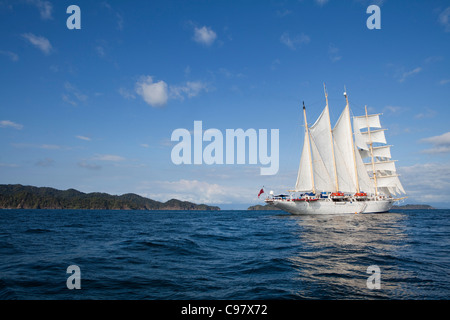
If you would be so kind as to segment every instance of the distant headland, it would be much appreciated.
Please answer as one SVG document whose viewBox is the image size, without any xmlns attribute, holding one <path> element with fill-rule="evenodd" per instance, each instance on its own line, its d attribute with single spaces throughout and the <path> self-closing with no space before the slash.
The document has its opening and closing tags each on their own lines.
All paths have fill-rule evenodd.
<svg viewBox="0 0 450 320">
<path fill-rule="evenodd" d="M 74 189 L 62 190 L 46 187 L 23 186 L 19 184 L 13 185 L 0 185 L 0 209 L 85 209 L 108 210 L 221 210 L 216 206 L 211 206 L 173 199 L 166 202 L 161 202 L 130 193 L 119 196 L 96 192 L 92 193 L 84 193 Z"/>
</svg>

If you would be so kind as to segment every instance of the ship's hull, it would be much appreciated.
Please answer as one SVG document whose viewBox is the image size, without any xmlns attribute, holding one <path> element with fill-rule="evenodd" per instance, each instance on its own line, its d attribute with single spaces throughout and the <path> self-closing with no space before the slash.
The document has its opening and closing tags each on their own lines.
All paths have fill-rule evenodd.
<svg viewBox="0 0 450 320">
<path fill-rule="evenodd" d="M 394 199 L 371 200 L 357 201 L 333 201 L 329 199 L 320 199 L 313 201 L 297 201 L 284 199 L 282 200 L 274 200 L 270 199 L 265 202 L 288 213 L 299 215 L 306 214 L 349 214 L 372 213 L 380 213 L 389 211 L 395 201 Z"/>
</svg>

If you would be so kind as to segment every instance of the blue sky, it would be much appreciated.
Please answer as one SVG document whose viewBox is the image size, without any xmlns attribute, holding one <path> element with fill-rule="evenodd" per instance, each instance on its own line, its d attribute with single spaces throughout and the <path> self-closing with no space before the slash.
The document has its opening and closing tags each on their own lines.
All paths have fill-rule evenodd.
<svg viewBox="0 0 450 320">
<path fill-rule="evenodd" d="M 386 133 L 403 184 L 409 196 L 407 203 L 427 203 L 440 207 L 450 207 L 450 125 L 450 4 L 446 1 L 366 1 L 362 0 L 244 1 L 72 1 L 31 0 L 15 1 L 0 0 L 0 183 L 46 186 L 62 189 L 74 188 L 84 192 L 135 193 L 162 201 L 173 198 L 237 209 L 258 203 L 257 193 L 262 186 L 281 192 L 291 188 L 295 183 L 303 138 L 301 102 L 306 102 L 309 122 L 315 121 L 325 105 L 323 82 L 327 85 L 332 123 L 336 121 L 345 105 L 343 92 L 346 85 L 352 113 L 362 115 L 366 104 L 370 112 L 383 113 L 382 125 L 388 129 Z M 177 127 L 192 131 L 195 120 L 202 120 L 203 129 L 280 129 L 280 169 L 275 176 L 260 176 L 260 165 L 174 165 L 171 160 L 171 134 Z M 81 30 L 69 30 L 66 26 L 67 6 L 77 4 L 81 10 Z M 381 8 L 381 30 L 368 30 L 366 8 L 373 3 Z"/>
</svg>

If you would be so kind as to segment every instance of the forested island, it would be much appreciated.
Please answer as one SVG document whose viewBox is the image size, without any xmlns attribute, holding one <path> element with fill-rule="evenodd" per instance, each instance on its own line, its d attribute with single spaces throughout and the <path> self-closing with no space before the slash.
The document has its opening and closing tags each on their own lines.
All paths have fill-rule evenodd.
<svg viewBox="0 0 450 320">
<path fill-rule="evenodd" d="M 161 202 L 130 193 L 121 195 L 112 195 L 105 193 L 93 192 L 95 193 L 84 193 L 74 189 L 62 190 L 46 187 L 23 186 L 19 184 L 13 185 L 0 185 L 0 209 L 85 209 L 108 210 L 221 210 L 216 206 L 211 206 L 173 199 L 166 202 Z"/>
</svg>

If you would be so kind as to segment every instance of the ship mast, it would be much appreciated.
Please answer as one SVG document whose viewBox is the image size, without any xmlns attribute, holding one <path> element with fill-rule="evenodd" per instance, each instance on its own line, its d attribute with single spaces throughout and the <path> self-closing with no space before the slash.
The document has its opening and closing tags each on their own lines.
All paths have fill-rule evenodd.
<svg viewBox="0 0 450 320">
<path fill-rule="evenodd" d="M 370 127 L 369 123 L 367 110 L 367 106 L 365 106 L 366 124 L 368 129 L 369 145 L 371 157 L 371 161 L 373 174 L 375 191 L 375 196 L 379 195 L 378 194 L 377 185 L 377 179 L 375 167 L 373 149 L 373 143 L 371 137 Z"/>
<path fill-rule="evenodd" d="M 326 107 L 328 110 L 328 118 L 330 125 L 330 134 L 331 142 L 330 140 L 332 153 L 333 161 L 333 165 L 335 180 L 335 191 L 337 192 L 339 191 L 339 187 L 337 173 L 336 163 L 334 149 L 333 134 L 331 126 L 330 113 L 329 114 L 328 99 L 328 95 L 326 90 L 325 83 L 324 84 L 324 90 L 326 102 Z"/>
<path fill-rule="evenodd" d="M 311 178 L 312 188 L 312 192 L 315 194 L 314 174 L 313 170 L 312 159 L 311 148 L 309 148 L 310 152 L 309 156 L 310 162 Z M 307 136 L 308 142 L 309 144 L 309 132 L 306 114 L 306 108 L 303 100 L 303 110 L 305 125 L 305 133 Z"/>
<path fill-rule="evenodd" d="M 358 194 L 360 192 L 359 181 L 356 163 L 356 157 L 354 144 L 353 137 L 353 133 L 351 131 L 351 142 L 353 153 L 352 151 L 353 157 L 354 166 L 356 182 L 356 188 Z M 347 111 L 349 114 L 349 106 L 347 92 L 346 93 L 346 89 L 344 86 L 344 94 L 346 101 L 346 105 Z M 348 117 L 350 131 L 352 127 L 350 119 L 350 113 Z"/>
</svg>

